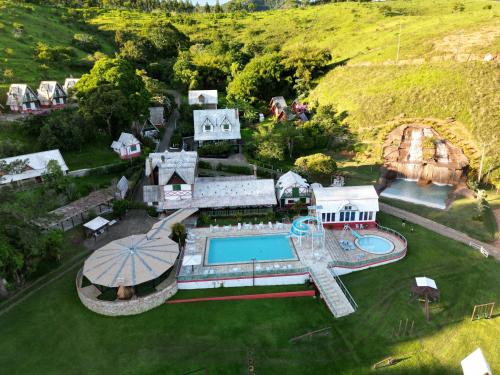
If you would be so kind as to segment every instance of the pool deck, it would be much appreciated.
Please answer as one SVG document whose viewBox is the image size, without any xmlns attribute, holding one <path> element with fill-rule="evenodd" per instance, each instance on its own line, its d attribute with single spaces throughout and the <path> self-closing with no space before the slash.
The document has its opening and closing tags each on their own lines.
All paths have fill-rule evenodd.
<svg viewBox="0 0 500 375">
<path fill-rule="evenodd" d="M 239 236 L 257 236 L 281 234 L 288 236 L 290 231 L 291 224 L 273 225 L 272 229 L 266 224 L 261 227 L 254 225 L 250 227 L 242 227 L 239 231 L 235 225 L 216 228 L 196 228 L 190 230 L 183 257 L 190 255 L 201 255 L 202 261 L 199 265 L 181 267 L 179 277 L 206 279 L 204 278 L 228 277 L 251 273 L 256 275 L 263 274 L 293 274 L 315 263 L 321 263 L 325 262 L 332 266 L 342 266 L 354 268 L 361 265 L 373 265 L 386 259 L 406 252 L 406 245 L 402 239 L 391 233 L 377 229 L 356 230 L 362 235 L 373 234 L 390 240 L 394 245 L 394 250 L 386 254 L 375 254 L 364 251 L 358 248 L 347 251 L 341 248 L 339 241 L 347 240 L 353 243 L 355 239 L 350 231 L 340 230 L 325 230 L 325 249 L 320 249 L 318 245 L 311 251 L 311 238 L 304 238 L 301 245 L 296 237 L 290 237 L 295 252 L 298 256 L 298 260 L 283 260 L 255 261 L 255 268 L 253 262 L 222 264 L 207 264 L 207 246 L 209 238 L 219 238 Z"/>
</svg>

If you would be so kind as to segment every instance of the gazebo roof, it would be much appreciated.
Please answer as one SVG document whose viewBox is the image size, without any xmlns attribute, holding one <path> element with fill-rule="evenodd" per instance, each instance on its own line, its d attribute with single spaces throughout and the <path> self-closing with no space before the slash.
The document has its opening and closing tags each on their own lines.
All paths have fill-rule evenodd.
<svg viewBox="0 0 500 375">
<path fill-rule="evenodd" d="M 178 244 L 167 237 L 159 237 L 150 239 L 145 235 L 133 235 L 117 240 L 113 241 L 97 250 L 85 261 L 83 273 L 93 284 L 101 285 L 109 287 L 128 286 L 134 286 L 157 278 L 174 265 L 176 259 L 179 253 Z"/>
<path fill-rule="evenodd" d="M 101 217 L 102 216 L 97 216 L 97 217 L 84 224 L 83 226 L 93 231 L 96 231 L 107 225 L 109 222 L 110 221 L 106 219 Z"/>
</svg>

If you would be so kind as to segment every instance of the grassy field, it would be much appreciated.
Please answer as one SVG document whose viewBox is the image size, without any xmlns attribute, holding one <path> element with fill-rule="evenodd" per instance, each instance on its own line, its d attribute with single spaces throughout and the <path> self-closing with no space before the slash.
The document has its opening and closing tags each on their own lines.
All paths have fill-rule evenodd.
<svg viewBox="0 0 500 375">
<path fill-rule="evenodd" d="M 473 304 L 498 301 L 500 277 L 498 262 L 483 257 L 465 246 L 418 227 L 413 234 L 399 226 L 399 220 L 381 214 L 382 223 L 402 231 L 409 240 L 409 253 L 405 259 L 393 264 L 344 276 L 344 281 L 360 306 L 356 314 L 340 319 L 334 319 L 320 300 L 299 298 L 282 300 L 211 302 L 192 304 L 165 305 L 139 316 L 116 318 L 103 317 L 86 310 L 79 301 L 74 288 L 74 273 L 65 276 L 4 315 L 0 317 L 0 366 L 5 373 L 14 374 L 43 373 L 118 373 L 122 374 L 145 373 L 183 374 L 199 368 L 206 368 L 209 374 L 246 374 L 249 357 L 253 359 L 257 374 L 369 374 L 374 363 L 390 355 L 402 360 L 394 366 L 377 372 L 392 374 L 461 374 L 460 360 L 480 345 L 495 372 L 500 371 L 500 356 L 497 349 L 500 332 L 499 318 L 469 322 Z M 422 308 L 408 297 L 411 277 L 424 275 L 434 278 L 441 291 L 442 301 L 431 308 L 431 321 L 426 324 Z M 332 326 L 330 335 L 292 344 L 288 340 L 309 331 Z M 415 321 L 414 335 L 397 337 L 392 335 L 401 320 Z M 177 298 L 222 294 L 227 290 L 178 292 Z M 241 293 L 249 293 L 250 289 L 242 288 Z M 255 289 L 269 292 L 274 288 Z"/>
<path fill-rule="evenodd" d="M 35 91 L 41 79 L 57 80 L 63 83 L 65 78 L 71 75 L 77 77 L 87 70 L 74 64 L 51 62 L 40 63 L 34 60 L 34 48 L 37 42 L 43 42 L 51 46 L 71 46 L 71 41 L 74 34 L 83 32 L 92 33 L 102 46 L 103 52 L 110 54 L 114 51 L 109 41 L 94 31 L 90 30 L 73 20 L 63 21 L 60 15 L 66 12 L 55 7 L 42 7 L 24 3 L 0 0 L 0 22 L 3 26 L 0 30 L 0 103 L 5 104 L 5 94 L 10 83 L 17 82 L 28 83 Z M 76 48 L 75 61 L 87 58 L 87 53 Z M 14 23 L 21 24 L 25 30 L 16 35 L 14 31 Z M 12 70 L 13 77 L 5 77 L 4 72 L 6 68 Z"/>
<path fill-rule="evenodd" d="M 461 197 L 455 199 L 452 205 L 446 210 L 440 210 L 392 199 L 383 198 L 382 200 L 392 205 L 417 214 L 468 234 L 470 236 L 484 242 L 492 242 L 498 237 L 498 227 L 492 209 L 500 207 L 500 197 L 491 190 L 487 197 L 489 208 L 485 210 L 482 221 L 474 220 L 472 217 L 476 215 L 477 200 Z"/>
</svg>

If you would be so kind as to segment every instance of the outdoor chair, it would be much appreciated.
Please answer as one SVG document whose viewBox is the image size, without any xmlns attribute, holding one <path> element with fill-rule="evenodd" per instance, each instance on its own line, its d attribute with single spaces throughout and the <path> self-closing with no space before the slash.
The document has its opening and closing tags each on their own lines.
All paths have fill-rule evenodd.
<svg viewBox="0 0 500 375">
<path fill-rule="evenodd" d="M 237 228 L 238 232 L 239 231 L 242 229 L 242 224 L 240 223 L 238 223 Z"/>
<path fill-rule="evenodd" d="M 268 222 L 269 229 L 271 229 L 272 231 L 273 227 L 272 222 Z"/>
</svg>

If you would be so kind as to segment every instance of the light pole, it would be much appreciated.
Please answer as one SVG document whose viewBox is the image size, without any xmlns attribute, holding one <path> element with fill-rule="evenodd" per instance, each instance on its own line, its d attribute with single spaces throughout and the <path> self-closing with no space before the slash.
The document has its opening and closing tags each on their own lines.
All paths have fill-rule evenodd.
<svg viewBox="0 0 500 375">
<path fill-rule="evenodd" d="M 256 258 L 252 258 L 252 286 L 255 286 L 255 264 Z"/>
</svg>

